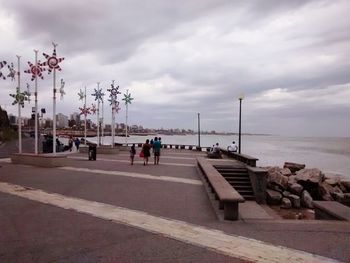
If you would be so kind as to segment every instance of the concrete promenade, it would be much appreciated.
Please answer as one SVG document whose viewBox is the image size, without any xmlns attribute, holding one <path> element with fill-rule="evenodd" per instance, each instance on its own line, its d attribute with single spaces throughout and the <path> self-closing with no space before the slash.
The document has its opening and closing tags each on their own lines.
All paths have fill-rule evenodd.
<svg viewBox="0 0 350 263">
<path fill-rule="evenodd" d="M 304 221 L 263 219 L 255 218 L 249 204 L 242 208 L 241 219 L 234 222 L 224 221 L 219 219 L 209 199 L 199 171 L 196 165 L 196 157 L 205 154 L 193 151 L 168 149 L 162 151 L 160 165 L 154 165 L 151 158 L 148 166 L 143 166 L 140 158 L 136 156 L 134 166 L 129 165 L 128 152 L 121 152 L 117 155 L 97 155 L 97 161 L 88 161 L 87 154 L 74 153 L 69 155 L 69 162 L 67 166 L 58 168 L 44 168 L 11 164 L 8 159 L 0 159 L 0 262 L 255 262 L 330 262 L 335 261 L 350 262 L 350 224 L 337 221 Z"/>
</svg>

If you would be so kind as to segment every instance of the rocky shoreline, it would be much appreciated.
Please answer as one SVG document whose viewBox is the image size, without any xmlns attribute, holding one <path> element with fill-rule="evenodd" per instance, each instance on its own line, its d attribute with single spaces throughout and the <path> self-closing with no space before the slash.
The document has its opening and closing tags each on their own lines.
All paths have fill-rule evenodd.
<svg viewBox="0 0 350 263">
<path fill-rule="evenodd" d="M 283 209 L 296 208 L 294 209 L 306 208 L 313 209 L 312 201 L 317 200 L 332 201 L 336 201 L 348 206 L 350 206 L 350 180 L 337 177 L 326 177 L 322 171 L 316 168 L 306 168 L 304 164 L 285 162 L 283 168 L 277 166 L 271 167 L 265 167 L 268 169 L 267 182 L 267 202 L 269 205 L 278 206 Z"/>
</svg>

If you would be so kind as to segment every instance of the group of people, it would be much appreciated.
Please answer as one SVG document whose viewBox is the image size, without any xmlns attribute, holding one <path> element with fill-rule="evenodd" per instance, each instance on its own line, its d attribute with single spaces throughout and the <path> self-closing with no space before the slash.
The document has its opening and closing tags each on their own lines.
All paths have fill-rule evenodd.
<svg viewBox="0 0 350 263">
<path fill-rule="evenodd" d="M 221 158 L 221 153 L 219 145 L 219 143 L 215 143 L 217 144 L 213 145 L 208 153 L 208 157 L 211 158 Z M 230 153 L 232 153 L 237 152 L 238 148 L 234 141 L 227 147 L 227 151 Z"/>
<path fill-rule="evenodd" d="M 78 152 L 79 150 L 80 144 L 81 142 L 79 138 L 75 138 L 75 140 L 72 136 L 69 138 L 68 145 L 69 150 L 71 153 L 73 146 L 74 143 Z"/>
<path fill-rule="evenodd" d="M 151 140 L 147 139 L 145 143 L 142 146 L 142 148 L 139 156 L 144 159 L 143 160 L 143 165 L 148 165 L 149 159 L 151 155 L 151 150 L 153 151 L 154 157 L 154 164 L 157 165 L 159 164 L 160 154 L 162 145 L 161 142 L 161 137 L 155 137 L 154 140 L 152 138 Z M 134 158 L 136 154 L 135 144 L 133 144 L 130 149 L 130 162 L 132 166 L 134 162 Z"/>
</svg>

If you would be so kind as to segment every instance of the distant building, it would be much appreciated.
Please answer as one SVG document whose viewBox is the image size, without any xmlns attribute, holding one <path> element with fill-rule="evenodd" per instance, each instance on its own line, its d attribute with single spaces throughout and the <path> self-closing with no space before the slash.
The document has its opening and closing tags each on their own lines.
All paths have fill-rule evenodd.
<svg viewBox="0 0 350 263">
<path fill-rule="evenodd" d="M 75 122 L 71 122 L 75 124 L 73 125 L 80 126 L 80 114 L 76 112 L 74 112 L 74 113 L 70 115 L 70 120 Z M 68 126 L 72 127 L 71 125 Z"/>
<path fill-rule="evenodd" d="M 59 128 L 64 128 L 68 127 L 68 116 L 65 115 L 61 113 L 58 113 L 56 116 L 56 127 Z"/>
<path fill-rule="evenodd" d="M 17 117 L 11 114 L 10 113 L 8 117 L 10 125 L 17 125 Z"/>
</svg>

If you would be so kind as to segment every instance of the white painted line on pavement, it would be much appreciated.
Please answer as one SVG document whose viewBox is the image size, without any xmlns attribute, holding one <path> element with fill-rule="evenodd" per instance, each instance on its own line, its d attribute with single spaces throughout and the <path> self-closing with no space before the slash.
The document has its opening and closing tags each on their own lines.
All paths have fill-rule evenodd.
<svg viewBox="0 0 350 263">
<path fill-rule="evenodd" d="M 0 158 L 0 162 L 9 163 L 11 162 L 11 159 L 9 158 Z"/>
<path fill-rule="evenodd" d="M 114 171 L 102 170 L 85 168 L 69 167 L 58 167 L 57 169 L 67 170 L 72 171 L 86 172 L 91 173 L 104 174 L 122 176 L 137 178 L 153 180 L 158 180 L 163 181 L 180 183 L 196 185 L 203 185 L 202 181 L 200 180 L 191 179 L 174 177 L 166 176 L 161 176 L 146 174 L 118 171 Z"/>
<path fill-rule="evenodd" d="M 0 183 L 0 191 L 9 194 L 25 198 L 65 209 L 70 209 L 99 218 L 121 224 L 133 227 L 169 238 L 193 245 L 205 248 L 231 257 L 249 261 L 270 263 L 291 262 L 299 263 L 308 262 L 336 262 L 338 261 L 302 251 L 280 246 L 276 246 L 268 243 L 253 239 L 235 235 L 230 235 L 218 230 L 198 226 L 181 221 L 158 217 L 143 212 L 115 206 L 107 204 L 69 197 L 60 194 L 50 193 L 37 189 L 26 188 L 21 186 L 7 183 Z"/>
<path fill-rule="evenodd" d="M 175 163 L 169 163 L 161 162 L 160 165 L 180 166 L 187 167 L 196 167 L 196 165 L 195 164 L 191 164 Z M 128 160 L 122 160 L 112 159 L 102 158 L 98 158 L 98 161 L 116 162 L 125 163 L 130 163 L 130 161 Z M 74 159 L 87 160 L 87 158 L 85 157 L 80 157 L 77 156 L 73 157 L 69 157 L 67 158 Z M 134 161 L 134 164 L 143 164 L 143 161 Z M 151 158 L 149 161 L 149 165 L 153 165 L 153 161 Z"/>
</svg>

